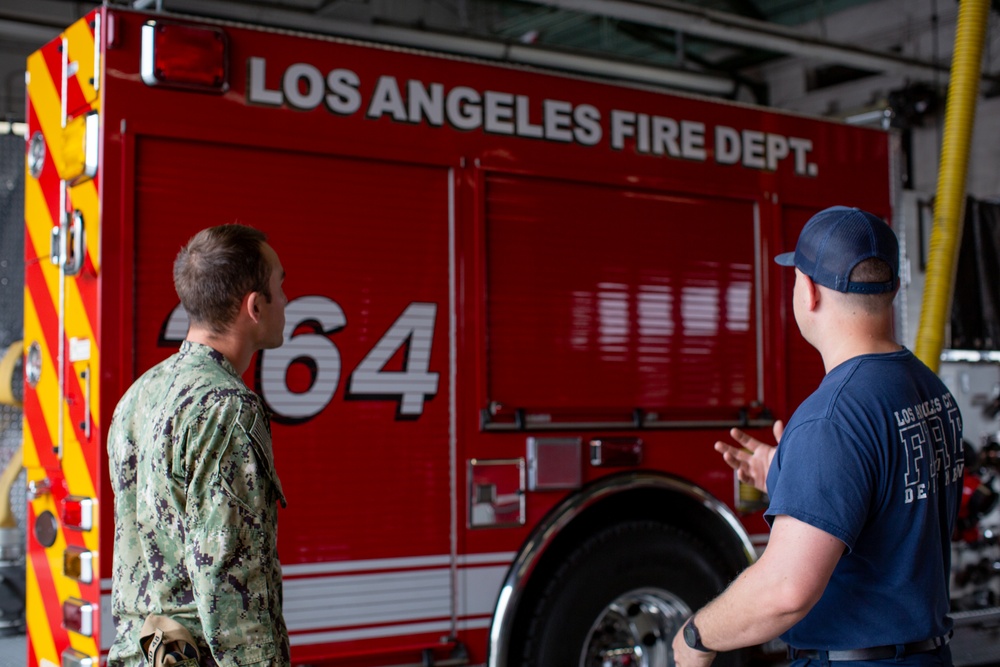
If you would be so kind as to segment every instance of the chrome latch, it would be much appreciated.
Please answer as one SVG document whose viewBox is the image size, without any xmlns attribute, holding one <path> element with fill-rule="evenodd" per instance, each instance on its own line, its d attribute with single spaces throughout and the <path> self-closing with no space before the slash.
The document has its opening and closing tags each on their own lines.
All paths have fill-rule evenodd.
<svg viewBox="0 0 1000 667">
<path fill-rule="evenodd" d="M 29 502 L 33 501 L 42 496 L 49 494 L 51 491 L 51 482 L 47 477 L 39 480 L 28 480 L 26 496 Z"/>
</svg>

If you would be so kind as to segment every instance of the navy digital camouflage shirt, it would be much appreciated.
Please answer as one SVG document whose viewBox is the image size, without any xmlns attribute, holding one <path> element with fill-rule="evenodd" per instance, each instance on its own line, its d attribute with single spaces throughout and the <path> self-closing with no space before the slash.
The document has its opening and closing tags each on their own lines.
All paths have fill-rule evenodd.
<svg viewBox="0 0 1000 667">
<path fill-rule="evenodd" d="M 267 665 L 282 666 L 290 664 L 289 642 L 282 614 L 282 578 L 277 552 L 277 503 L 285 500 L 273 464 L 269 420 L 260 398 L 252 392 L 222 354 L 205 345 L 185 341 L 179 352 L 148 371 L 128 390 L 116 408 L 108 436 L 110 478 L 115 495 L 115 535 L 111 602 L 117 635 L 108 655 L 110 667 L 142 665 L 138 634 L 148 614 L 168 615 L 188 628 L 197 641 L 203 666 Z"/>
</svg>

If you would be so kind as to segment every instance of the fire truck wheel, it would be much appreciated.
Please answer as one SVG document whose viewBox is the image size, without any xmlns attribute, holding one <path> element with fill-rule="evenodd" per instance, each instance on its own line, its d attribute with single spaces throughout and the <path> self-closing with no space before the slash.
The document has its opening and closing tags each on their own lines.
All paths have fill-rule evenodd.
<svg viewBox="0 0 1000 667">
<path fill-rule="evenodd" d="M 712 551 L 688 533 L 655 521 L 637 520 L 614 525 L 597 533 L 570 553 L 557 568 L 545 586 L 533 609 L 521 655 L 524 667 L 599 667 L 603 665 L 634 665 L 638 667 L 665 667 L 672 664 L 671 641 L 689 615 L 718 594 L 728 582 L 723 569 L 711 559 Z M 720 654 L 713 666 L 737 665 L 743 662 L 742 653 Z"/>
</svg>

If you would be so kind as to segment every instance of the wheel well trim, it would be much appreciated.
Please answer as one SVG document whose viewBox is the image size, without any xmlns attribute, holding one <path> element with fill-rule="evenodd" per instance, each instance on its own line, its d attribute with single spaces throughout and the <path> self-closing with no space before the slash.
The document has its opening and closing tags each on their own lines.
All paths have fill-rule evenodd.
<svg viewBox="0 0 1000 667">
<path fill-rule="evenodd" d="M 661 474 L 640 472 L 608 477 L 567 498 L 534 529 L 514 560 L 501 587 L 490 627 L 487 662 L 487 667 L 506 667 L 507 654 L 514 618 L 530 574 L 561 531 L 587 509 L 606 499 L 624 492 L 652 488 L 683 495 L 696 501 L 729 527 L 741 546 L 748 565 L 756 561 L 756 552 L 747 532 L 731 509 L 704 489 L 684 479 Z"/>
</svg>

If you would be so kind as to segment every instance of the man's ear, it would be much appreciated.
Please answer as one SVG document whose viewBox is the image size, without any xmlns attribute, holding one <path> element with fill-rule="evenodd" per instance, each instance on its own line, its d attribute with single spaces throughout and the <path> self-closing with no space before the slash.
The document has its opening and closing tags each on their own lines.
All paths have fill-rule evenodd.
<svg viewBox="0 0 1000 667">
<path fill-rule="evenodd" d="M 259 323 L 261 315 L 260 310 L 260 301 L 264 296 L 259 292 L 254 291 L 247 294 L 244 298 L 242 308 L 254 323 Z"/>
<path fill-rule="evenodd" d="M 821 298 L 821 292 L 818 285 L 808 276 L 802 273 L 802 278 L 804 283 L 808 309 L 810 311 L 815 311 L 819 306 Z"/>
</svg>

